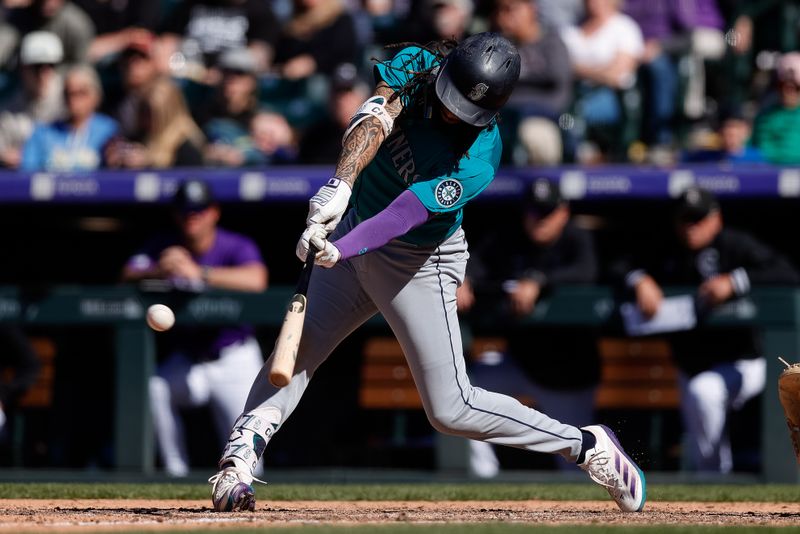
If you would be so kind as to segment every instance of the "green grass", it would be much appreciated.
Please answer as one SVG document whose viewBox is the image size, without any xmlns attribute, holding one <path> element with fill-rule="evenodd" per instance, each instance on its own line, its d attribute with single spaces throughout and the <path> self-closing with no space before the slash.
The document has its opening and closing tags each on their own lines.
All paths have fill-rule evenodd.
<svg viewBox="0 0 800 534">
<path fill-rule="evenodd" d="M 365 500 L 369 501 L 384 500 L 456 501 L 475 500 L 604 500 L 609 498 L 602 488 L 590 483 L 578 484 L 443 484 L 432 483 L 428 484 L 284 484 L 256 485 L 257 498 L 261 500 Z M 1 483 L 0 498 L 51 499 L 65 498 L 78 499 L 209 499 L 209 485 L 196 484 L 49 483 Z M 750 502 L 800 502 L 800 485 L 699 485 L 655 484 L 648 486 L 648 499 L 652 501 Z"/>
<path fill-rule="evenodd" d="M 783 534 L 797 530 L 797 527 L 709 527 L 693 526 L 689 527 L 669 526 L 579 526 L 575 525 L 555 526 L 536 526 L 517 524 L 496 523 L 492 524 L 407 525 L 319 526 L 300 525 L 296 527 L 270 528 L 261 527 L 258 531 L 273 534 L 364 534 L 368 533 L 387 534 L 509 534 L 527 533 L 546 534 L 565 534 L 569 533 L 594 534 L 685 534 L 691 533 L 712 534 L 741 534 L 755 532 L 759 534 L 779 533 Z M 256 529 L 191 529 L 192 534 L 206 533 L 225 534 L 253 534 Z M 153 534 L 153 531 L 122 531 L 126 534 Z M 118 530 L 106 534 L 121 534 Z M 160 534 L 171 531 L 159 530 Z M 174 532 L 187 532 L 175 530 Z"/>
</svg>

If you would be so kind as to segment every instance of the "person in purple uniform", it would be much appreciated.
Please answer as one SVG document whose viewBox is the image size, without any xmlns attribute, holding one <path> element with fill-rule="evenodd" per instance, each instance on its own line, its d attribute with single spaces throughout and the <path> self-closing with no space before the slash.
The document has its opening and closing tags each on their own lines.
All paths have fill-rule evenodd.
<svg viewBox="0 0 800 534">
<path fill-rule="evenodd" d="M 151 377 L 149 387 L 151 410 L 159 452 L 166 472 L 175 477 L 187 476 L 189 469 L 189 461 L 183 427 L 179 412 L 180 408 L 210 405 L 221 442 L 225 441 L 229 429 L 242 411 L 250 385 L 263 364 L 263 357 L 251 326 L 246 325 L 218 328 L 183 327 L 179 325 L 166 336 L 167 355 L 159 364 L 155 376 Z M 123 280 L 133 282 L 148 279 L 162 279 L 172 282 L 175 287 L 212 288 L 257 292 L 265 291 L 268 284 L 268 270 L 255 243 L 250 238 L 217 227 L 221 212 L 207 183 L 199 180 L 187 180 L 180 185 L 173 200 L 178 231 L 157 236 L 128 260 L 123 272 Z"/>
</svg>

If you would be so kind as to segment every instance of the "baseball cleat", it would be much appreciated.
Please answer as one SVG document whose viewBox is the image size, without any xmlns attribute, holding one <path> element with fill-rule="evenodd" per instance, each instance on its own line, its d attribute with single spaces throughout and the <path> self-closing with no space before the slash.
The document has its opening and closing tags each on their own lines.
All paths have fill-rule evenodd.
<svg viewBox="0 0 800 534">
<path fill-rule="evenodd" d="M 209 478 L 208 482 L 212 484 L 212 501 L 215 510 L 219 512 L 244 511 L 255 511 L 255 493 L 252 484 L 254 477 L 235 467 L 227 467 Z"/>
<path fill-rule="evenodd" d="M 637 512 L 643 509 L 646 499 L 646 483 L 644 473 L 623 450 L 616 437 L 610 429 L 603 425 L 592 425 L 580 429 L 592 433 L 596 439 L 596 443 L 593 449 L 586 451 L 584 463 L 579 465 L 589 476 L 594 481 L 604 487 L 623 512 Z"/>
</svg>

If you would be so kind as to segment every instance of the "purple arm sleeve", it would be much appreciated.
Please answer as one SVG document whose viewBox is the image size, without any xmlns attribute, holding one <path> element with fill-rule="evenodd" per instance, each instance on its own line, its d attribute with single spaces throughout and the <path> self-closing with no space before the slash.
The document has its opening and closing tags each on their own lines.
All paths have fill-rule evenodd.
<svg viewBox="0 0 800 534">
<path fill-rule="evenodd" d="M 379 248 L 395 238 L 403 235 L 412 229 L 426 222 L 429 217 L 429 212 L 413 192 L 407 189 L 382 211 L 358 225 L 347 234 L 333 243 L 338 248 L 342 255 L 342 260 L 350 258 Z"/>
</svg>

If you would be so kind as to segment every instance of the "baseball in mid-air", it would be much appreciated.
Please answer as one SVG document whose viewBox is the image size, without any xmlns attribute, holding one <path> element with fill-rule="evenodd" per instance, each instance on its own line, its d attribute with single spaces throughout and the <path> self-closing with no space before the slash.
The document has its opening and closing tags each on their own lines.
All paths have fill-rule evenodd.
<svg viewBox="0 0 800 534">
<path fill-rule="evenodd" d="M 161 304 L 153 304 L 147 309 L 146 318 L 146 322 L 153 330 L 161 332 L 168 330 L 175 324 L 175 316 L 172 310 L 168 306 Z"/>
</svg>

